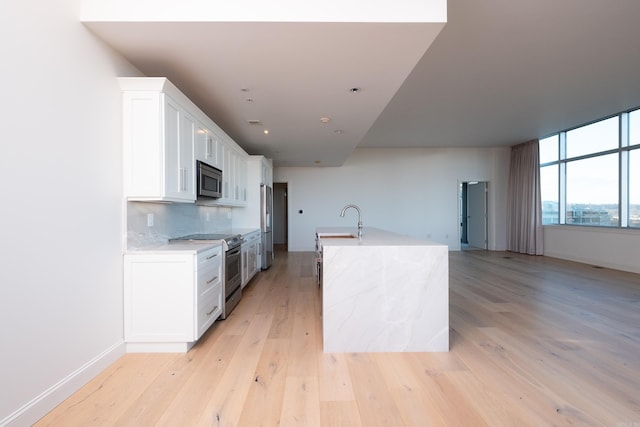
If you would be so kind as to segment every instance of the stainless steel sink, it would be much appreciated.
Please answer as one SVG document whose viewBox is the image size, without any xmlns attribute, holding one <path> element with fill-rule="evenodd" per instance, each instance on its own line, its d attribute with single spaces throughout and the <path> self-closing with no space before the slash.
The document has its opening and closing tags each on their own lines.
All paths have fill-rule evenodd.
<svg viewBox="0 0 640 427">
<path fill-rule="evenodd" d="M 321 233 L 318 233 L 318 237 L 321 239 L 332 238 L 357 238 L 353 234 L 345 232 L 344 233 L 338 232 L 333 233 L 331 232 L 325 232 Z"/>
</svg>

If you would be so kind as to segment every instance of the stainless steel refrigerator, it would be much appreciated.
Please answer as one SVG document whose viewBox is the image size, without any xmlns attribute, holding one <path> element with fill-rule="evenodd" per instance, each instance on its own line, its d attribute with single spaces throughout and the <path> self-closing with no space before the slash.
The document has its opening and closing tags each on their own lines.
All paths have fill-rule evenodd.
<svg viewBox="0 0 640 427">
<path fill-rule="evenodd" d="M 272 226 L 273 199 L 272 188 L 265 185 L 261 185 L 261 224 L 262 250 L 261 269 L 263 270 L 267 269 L 271 266 L 274 256 L 273 249 Z"/>
</svg>

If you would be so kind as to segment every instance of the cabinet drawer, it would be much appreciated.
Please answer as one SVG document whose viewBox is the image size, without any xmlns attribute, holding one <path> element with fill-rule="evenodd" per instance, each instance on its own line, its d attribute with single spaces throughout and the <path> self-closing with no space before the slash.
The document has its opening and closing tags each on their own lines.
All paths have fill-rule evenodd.
<svg viewBox="0 0 640 427">
<path fill-rule="evenodd" d="M 222 282 L 222 251 L 221 247 L 218 247 L 198 255 L 197 289 L 197 295 L 201 295 L 214 286 Z"/>
<path fill-rule="evenodd" d="M 197 295 L 201 295 L 205 292 L 209 290 L 214 286 L 222 283 L 222 270 L 219 264 L 217 267 L 200 269 L 198 272 Z"/>
<path fill-rule="evenodd" d="M 202 252 L 198 254 L 198 269 L 202 266 L 208 265 L 212 265 L 216 263 L 220 264 L 222 257 L 222 246 L 216 246 Z"/>
<path fill-rule="evenodd" d="M 222 313 L 222 284 L 218 283 L 198 297 L 197 320 L 197 338 L 200 338 Z"/>
</svg>

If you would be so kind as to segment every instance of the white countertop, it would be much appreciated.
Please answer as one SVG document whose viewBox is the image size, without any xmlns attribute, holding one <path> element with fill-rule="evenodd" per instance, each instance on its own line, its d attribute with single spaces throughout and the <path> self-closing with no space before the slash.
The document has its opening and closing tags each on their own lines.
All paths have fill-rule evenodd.
<svg viewBox="0 0 640 427">
<path fill-rule="evenodd" d="M 212 242 L 210 241 L 206 242 L 184 241 L 175 241 L 162 244 L 152 245 L 127 250 L 126 254 L 145 253 L 147 254 L 152 253 L 163 253 L 163 254 L 175 252 L 183 253 L 186 251 L 190 251 L 196 253 L 210 249 L 217 246 L 221 246 L 221 242 Z"/>
<path fill-rule="evenodd" d="M 357 227 L 317 227 L 316 232 L 323 246 L 446 246 L 439 243 L 427 240 L 422 240 L 371 227 L 364 227 L 361 240 L 357 238 Z M 345 234 L 348 233 L 355 237 L 351 238 L 329 237 L 323 235 Z"/>
<path fill-rule="evenodd" d="M 233 228 L 230 233 L 231 234 L 239 234 L 243 236 L 245 236 L 252 233 L 258 231 L 259 233 L 260 229 L 258 228 Z"/>
</svg>

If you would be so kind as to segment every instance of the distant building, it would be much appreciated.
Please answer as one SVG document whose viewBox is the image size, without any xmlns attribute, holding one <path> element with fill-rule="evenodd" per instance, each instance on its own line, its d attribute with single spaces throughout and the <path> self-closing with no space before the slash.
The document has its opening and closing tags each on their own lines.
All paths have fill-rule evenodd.
<svg viewBox="0 0 640 427">
<path fill-rule="evenodd" d="M 582 207 L 574 205 L 571 210 L 567 210 L 567 214 L 566 223 L 569 224 L 592 225 L 597 225 L 606 226 L 617 225 L 617 219 L 614 224 L 612 216 L 609 211 L 601 208 L 589 207 Z"/>
</svg>

